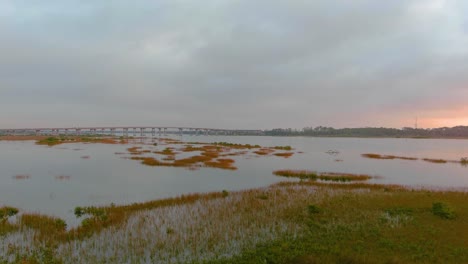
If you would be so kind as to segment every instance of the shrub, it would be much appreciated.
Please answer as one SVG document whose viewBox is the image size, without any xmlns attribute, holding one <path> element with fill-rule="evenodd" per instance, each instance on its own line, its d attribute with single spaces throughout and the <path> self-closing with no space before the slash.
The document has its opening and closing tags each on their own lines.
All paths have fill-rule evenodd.
<svg viewBox="0 0 468 264">
<path fill-rule="evenodd" d="M 76 207 L 74 211 L 76 217 L 78 218 L 84 215 L 88 215 L 93 217 L 94 219 L 103 221 L 107 220 L 107 214 L 105 209 L 92 206 L 90 207 Z"/>
<path fill-rule="evenodd" d="M 444 219 L 455 219 L 456 217 L 455 211 L 448 205 L 444 203 L 440 202 L 434 202 L 432 206 L 432 213 L 435 215 L 440 217 Z"/>
<path fill-rule="evenodd" d="M 13 207 L 6 207 L 8 206 L 0 208 L 0 222 L 6 221 L 9 217 L 16 215 L 18 213 L 18 209 Z"/>
<path fill-rule="evenodd" d="M 308 204 L 308 208 L 307 206 L 309 214 L 317 214 L 321 212 L 321 210 L 318 206 L 311 204 L 309 206 Z"/>
</svg>

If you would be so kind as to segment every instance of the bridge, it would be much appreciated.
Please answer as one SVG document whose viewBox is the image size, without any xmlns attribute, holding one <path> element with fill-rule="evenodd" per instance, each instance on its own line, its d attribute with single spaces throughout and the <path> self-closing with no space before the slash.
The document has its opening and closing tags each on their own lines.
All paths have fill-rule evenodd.
<svg viewBox="0 0 468 264">
<path fill-rule="evenodd" d="M 131 133 L 134 137 L 138 134 L 141 136 L 151 133 L 152 136 L 159 135 L 175 134 L 206 135 L 263 135 L 263 131 L 261 130 L 224 129 L 208 128 L 185 127 L 155 126 L 104 126 L 102 127 L 70 127 L 48 128 L 27 128 L 5 129 L 0 129 L 0 135 L 96 135 L 100 134 L 105 135 L 116 135 L 119 133 L 126 137 Z"/>
</svg>

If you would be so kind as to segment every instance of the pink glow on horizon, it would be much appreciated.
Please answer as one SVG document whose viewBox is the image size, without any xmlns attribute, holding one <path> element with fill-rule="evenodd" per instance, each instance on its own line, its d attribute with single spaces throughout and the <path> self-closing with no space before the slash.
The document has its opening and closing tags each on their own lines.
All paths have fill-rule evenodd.
<svg viewBox="0 0 468 264">
<path fill-rule="evenodd" d="M 442 110 L 430 113 L 427 113 L 426 117 L 420 118 L 420 121 L 421 127 L 433 128 L 438 127 L 445 127 L 464 126 L 468 126 L 468 106 L 460 106 L 450 109 Z"/>
<path fill-rule="evenodd" d="M 430 118 L 424 119 L 419 122 L 421 125 L 420 127 L 428 128 L 445 127 L 464 126 L 468 126 L 468 117 L 454 117 L 452 118 Z"/>
</svg>

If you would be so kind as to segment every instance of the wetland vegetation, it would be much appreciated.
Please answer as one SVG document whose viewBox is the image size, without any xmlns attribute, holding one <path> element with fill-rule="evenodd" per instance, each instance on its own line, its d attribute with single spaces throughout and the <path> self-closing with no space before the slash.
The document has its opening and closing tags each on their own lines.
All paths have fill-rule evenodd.
<svg viewBox="0 0 468 264">
<path fill-rule="evenodd" d="M 365 153 L 360 156 L 371 159 L 394 160 L 392 159 L 408 160 L 415 161 L 421 159 L 414 157 L 395 156 L 393 155 L 384 155 L 372 153 Z M 422 158 L 421 160 L 427 162 L 439 164 L 453 163 L 457 163 L 463 166 L 464 166 L 468 165 L 468 159 L 467 157 L 463 157 L 458 160 L 434 159 L 436 158 Z"/>
<path fill-rule="evenodd" d="M 120 142 L 115 139 L 116 138 L 108 137 L 88 136 L 84 137 L 78 136 L 60 136 L 56 137 L 48 137 L 36 140 L 36 144 L 41 145 L 54 146 L 62 144 L 71 143 L 91 143 L 112 144 L 116 144 Z M 120 143 L 125 143 L 121 141 Z"/>
<path fill-rule="evenodd" d="M 273 171 L 274 175 L 293 179 L 265 187 L 239 191 L 225 191 L 187 194 L 170 198 L 127 204 L 100 206 L 81 206 L 70 209 L 81 223 L 77 226 L 67 226 L 67 222 L 58 217 L 25 211 L 0 203 L 0 263 L 232 263 L 468 263 L 468 234 L 460 231 L 468 229 L 468 218 L 467 192 L 417 188 L 369 183 L 376 175 L 291 170 Z M 158 143 L 129 140 L 131 145 L 117 145 L 110 151 L 120 158 L 138 161 L 147 166 L 182 167 L 192 170 L 204 167 L 236 170 L 236 157 L 252 157 L 288 162 L 280 157 L 284 154 L 295 154 L 289 146 L 270 147 L 252 144 L 188 142 L 172 139 L 160 139 Z M 75 182 L 75 176 L 59 173 L 49 175 L 59 185 Z M 63 141 L 73 143 L 121 144 L 120 139 L 102 140 Z M 344 151 L 325 151 L 328 146 L 319 153 L 333 163 Z M 375 154 L 370 153 L 368 158 L 414 160 L 418 158 Z M 29 174 L 19 174 L 18 179 L 29 179 Z M 37 179 L 35 173 L 30 180 L 20 184 L 25 185 Z M 90 155 L 75 154 L 78 160 Z M 467 162 L 466 158 L 460 158 L 459 163 Z M 355 152 L 358 160 L 361 152 Z"/>
<path fill-rule="evenodd" d="M 182 146 L 177 148 L 173 147 L 166 147 L 161 150 L 155 150 L 145 149 L 141 146 L 136 146 L 128 148 L 127 150 L 131 157 L 123 157 L 133 160 L 139 161 L 144 165 L 150 166 L 175 167 L 183 167 L 192 170 L 203 167 L 215 168 L 229 170 L 237 170 L 237 167 L 234 166 L 235 160 L 228 158 L 222 158 L 228 156 L 243 156 L 249 154 L 255 154 L 261 156 L 273 155 L 279 157 L 288 158 L 295 154 L 292 152 L 275 152 L 279 150 L 293 150 L 290 146 L 263 147 L 259 145 L 242 144 L 223 142 L 206 143 L 200 142 L 185 142 L 177 140 L 162 140 L 166 143 Z M 192 152 L 198 152 L 197 154 L 187 157 L 181 158 L 177 158 L 177 154 Z M 151 153 L 164 157 L 150 156 L 142 156 Z M 157 144 L 150 147 L 161 147 Z M 121 153 L 115 153 L 120 155 Z"/>
<path fill-rule="evenodd" d="M 273 172 L 274 175 L 285 177 L 311 180 L 315 181 L 316 180 L 326 181 L 341 182 L 365 181 L 376 177 L 368 175 L 357 174 L 339 173 L 332 173 L 328 172 L 320 173 L 314 171 L 302 170 L 278 170 Z"/>
<path fill-rule="evenodd" d="M 400 186 L 376 185 L 361 183 L 341 184 L 337 183 L 325 184 L 313 181 L 279 183 L 268 187 L 235 192 L 220 192 L 186 195 L 173 198 L 121 206 L 112 205 L 105 207 L 76 207 L 75 214 L 83 221 L 79 227 L 67 230 L 63 220 L 41 215 L 23 213 L 17 216 L 19 210 L 9 207 L 0 208 L 0 233 L 2 237 L 0 248 L 0 258 L 1 262 L 26 263 L 122 263 L 126 262 L 137 263 L 145 262 L 158 263 L 466 263 L 468 259 L 468 233 L 459 231 L 468 229 L 468 216 L 467 193 L 461 192 L 408 189 Z M 16 222 L 7 219 L 17 217 Z"/>
<path fill-rule="evenodd" d="M 394 159 L 411 160 L 418 160 L 418 158 L 412 157 L 395 156 L 393 155 L 384 155 L 372 153 L 366 153 L 361 155 L 366 158 L 377 159 Z"/>
</svg>

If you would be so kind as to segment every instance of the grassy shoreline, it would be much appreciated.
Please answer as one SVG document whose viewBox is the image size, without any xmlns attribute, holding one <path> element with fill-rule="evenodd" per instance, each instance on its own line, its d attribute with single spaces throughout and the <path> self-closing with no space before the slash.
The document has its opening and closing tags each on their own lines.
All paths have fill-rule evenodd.
<svg viewBox="0 0 468 264">
<path fill-rule="evenodd" d="M 123 206 L 81 208 L 82 218 L 87 220 L 78 228 L 66 232 L 60 220 L 49 217 L 25 214 L 17 217 L 20 224 L 1 223 L 0 263 L 107 263 L 140 262 L 161 263 L 420 263 L 468 263 L 468 234 L 460 230 L 468 230 L 468 193 L 462 192 L 413 189 L 395 186 L 360 183 L 344 184 L 303 181 L 278 183 L 268 187 L 234 192 L 220 192 L 187 195 L 179 197 Z M 434 207 L 438 203 L 439 207 L 437 215 Z M 453 217 L 444 218 L 444 212 Z"/>
</svg>

